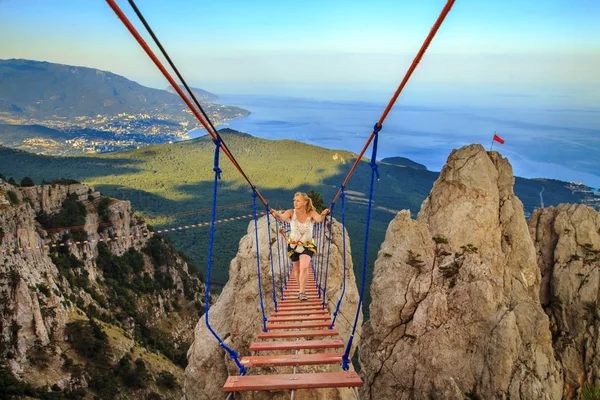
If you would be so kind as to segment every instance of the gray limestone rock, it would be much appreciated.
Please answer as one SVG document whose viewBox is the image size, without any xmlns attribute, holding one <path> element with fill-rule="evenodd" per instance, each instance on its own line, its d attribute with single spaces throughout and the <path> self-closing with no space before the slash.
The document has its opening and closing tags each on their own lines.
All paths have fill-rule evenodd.
<svg viewBox="0 0 600 400">
<path fill-rule="evenodd" d="M 463 399 L 468 392 L 486 399 L 560 399 L 562 392 L 562 371 L 554 356 L 548 319 L 539 302 L 540 275 L 537 267 L 535 251 L 524 216 L 522 204 L 513 192 L 514 178 L 510 164 L 496 152 L 487 153 L 481 145 L 471 145 L 452 152 L 415 221 L 408 211 L 401 211 L 390 224 L 376 262 L 372 287 L 371 319 L 365 325 L 359 353 L 365 386 L 361 392 L 361 399 Z"/>
</svg>

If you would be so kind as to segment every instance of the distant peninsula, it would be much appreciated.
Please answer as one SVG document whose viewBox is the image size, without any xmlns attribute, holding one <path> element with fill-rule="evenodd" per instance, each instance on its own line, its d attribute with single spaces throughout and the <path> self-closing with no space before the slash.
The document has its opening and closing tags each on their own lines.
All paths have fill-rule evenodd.
<svg viewBox="0 0 600 400">
<path fill-rule="evenodd" d="M 91 68 L 20 59 L 0 60 L 0 144 L 10 147 L 40 154 L 55 155 L 72 155 L 86 153 L 101 153 L 135 148 L 185 139 L 188 132 L 201 126 L 174 90 L 163 90 L 146 87 L 114 73 Z M 223 122 L 250 114 L 246 109 L 210 103 L 219 97 L 203 89 L 193 88 L 194 93 L 215 126 L 219 126 Z"/>
</svg>

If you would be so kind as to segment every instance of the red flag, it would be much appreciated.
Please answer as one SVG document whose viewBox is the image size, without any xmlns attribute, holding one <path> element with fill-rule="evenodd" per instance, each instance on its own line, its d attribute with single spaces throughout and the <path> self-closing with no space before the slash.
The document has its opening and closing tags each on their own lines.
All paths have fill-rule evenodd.
<svg viewBox="0 0 600 400">
<path fill-rule="evenodd" d="M 497 135 L 495 133 L 493 139 L 493 140 L 499 142 L 500 144 L 504 144 L 504 139 L 503 139 Z"/>
</svg>

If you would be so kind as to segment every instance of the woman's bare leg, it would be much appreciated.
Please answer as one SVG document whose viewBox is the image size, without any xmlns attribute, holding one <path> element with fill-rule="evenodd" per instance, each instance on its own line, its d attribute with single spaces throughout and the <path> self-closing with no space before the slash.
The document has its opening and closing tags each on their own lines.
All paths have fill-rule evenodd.
<svg viewBox="0 0 600 400">
<path fill-rule="evenodd" d="M 310 267 L 310 263 L 311 257 L 305 254 L 301 254 L 299 262 L 300 265 L 299 270 L 299 291 L 304 294 L 306 289 L 308 278 L 308 268 Z"/>
<path fill-rule="evenodd" d="M 293 261 L 293 268 L 292 272 L 296 281 L 298 285 L 300 285 L 299 274 L 299 266 L 300 262 L 298 261 Z"/>
</svg>

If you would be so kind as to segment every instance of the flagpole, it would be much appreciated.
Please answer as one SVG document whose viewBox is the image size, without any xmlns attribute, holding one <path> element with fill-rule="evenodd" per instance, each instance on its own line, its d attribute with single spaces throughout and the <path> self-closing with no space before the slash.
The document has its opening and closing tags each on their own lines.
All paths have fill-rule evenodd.
<svg viewBox="0 0 600 400">
<path fill-rule="evenodd" d="M 493 137 L 490 149 L 490 151 L 492 151 L 494 142 L 494 137 Z M 497 132 L 494 132 L 494 136 L 496 133 Z"/>
</svg>

